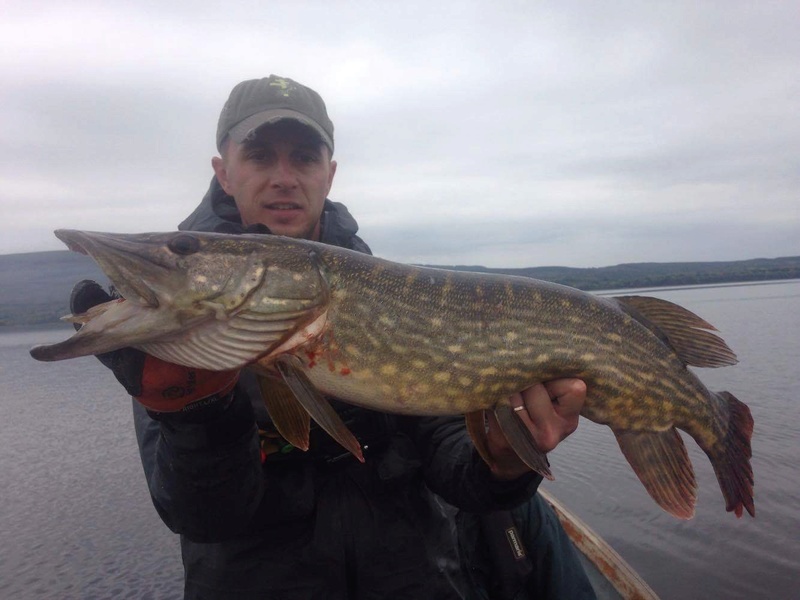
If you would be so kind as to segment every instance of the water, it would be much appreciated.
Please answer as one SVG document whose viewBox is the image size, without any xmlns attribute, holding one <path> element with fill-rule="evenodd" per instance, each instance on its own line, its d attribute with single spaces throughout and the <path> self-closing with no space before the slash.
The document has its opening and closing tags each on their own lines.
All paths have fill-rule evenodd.
<svg viewBox="0 0 800 600">
<path fill-rule="evenodd" d="M 0 333 L 0 389 L 4 390 L 0 413 L 0 598 L 139 599 L 178 598 L 182 597 L 182 570 L 177 538 L 159 521 L 145 484 L 133 430 L 130 403 L 109 371 L 93 358 L 48 364 L 36 362 L 26 354 L 30 345 L 63 339 L 70 330 Z"/>
<path fill-rule="evenodd" d="M 800 406 L 797 389 L 800 360 L 800 280 L 770 284 L 652 290 L 641 293 L 679 303 L 714 324 L 741 361 L 735 367 L 696 370 L 710 390 L 727 390 L 749 405 L 755 422 L 752 444 L 755 487 L 756 518 L 737 519 L 724 511 L 724 502 L 707 456 L 684 434 L 698 481 L 698 503 L 695 518 L 683 523 L 656 508 L 624 459 L 610 430 L 582 419 L 578 432 L 550 456 L 552 469 L 557 480 L 547 486 L 606 539 L 635 567 L 662 598 L 777 599 L 800 598 L 800 485 L 796 475 L 800 457 Z"/>
<path fill-rule="evenodd" d="M 708 459 L 690 439 L 687 444 L 699 483 L 697 515 L 686 523 L 670 517 L 653 503 L 626 463 L 610 430 L 583 420 L 578 432 L 550 456 L 556 480 L 547 487 L 606 539 L 642 574 L 663 599 L 790 599 L 800 595 L 800 489 L 795 470 L 800 461 L 800 405 L 796 388 L 800 358 L 800 280 L 769 284 L 646 291 L 650 295 L 678 302 L 714 324 L 742 361 L 737 367 L 697 371 L 711 389 L 730 391 L 749 405 L 755 420 L 753 443 L 757 519 L 737 519 L 726 510 Z M 46 364 L 31 360 L 26 352 L 32 345 L 64 339 L 68 329 L 0 332 L 0 388 L 5 392 L 0 408 L 0 598 L 180 598 L 183 577 L 177 539 L 159 520 L 151 504 L 139 462 L 128 402 L 112 375 L 93 358 Z"/>
</svg>

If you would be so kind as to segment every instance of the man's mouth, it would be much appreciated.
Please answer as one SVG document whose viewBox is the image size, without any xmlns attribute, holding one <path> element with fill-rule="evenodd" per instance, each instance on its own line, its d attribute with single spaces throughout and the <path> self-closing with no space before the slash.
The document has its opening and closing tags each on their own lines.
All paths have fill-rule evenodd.
<svg viewBox="0 0 800 600">
<path fill-rule="evenodd" d="M 302 208 L 300 205 L 293 203 L 275 203 L 269 204 L 264 206 L 265 209 L 270 210 L 281 210 L 285 211 L 292 210 L 299 210 Z"/>
</svg>

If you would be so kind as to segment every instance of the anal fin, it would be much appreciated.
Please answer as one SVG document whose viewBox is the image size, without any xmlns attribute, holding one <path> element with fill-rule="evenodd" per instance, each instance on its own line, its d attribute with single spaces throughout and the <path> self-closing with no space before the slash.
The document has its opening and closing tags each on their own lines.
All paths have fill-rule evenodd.
<svg viewBox="0 0 800 600">
<path fill-rule="evenodd" d="M 546 455 L 537 446 L 530 432 L 524 423 L 514 412 L 509 403 L 495 405 L 494 412 L 501 429 L 512 448 L 523 462 L 535 472 L 550 480 L 555 480 L 549 469 L 549 465 Z"/>
<path fill-rule="evenodd" d="M 680 519 L 689 519 L 693 517 L 696 498 L 696 481 L 685 445 L 677 429 L 671 428 L 663 431 L 614 431 L 620 448 L 636 474 L 652 498 L 667 512 Z"/>
<path fill-rule="evenodd" d="M 302 362 L 295 356 L 285 354 L 278 357 L 275 361 L 275 365 L 287 385 L 294 394 L 298 401 L 315 421 L 336 441 L 363 463 L 364 459 L 358 440 L 347 427 L 327 400 L 321 395 L 308 378 L 303 370 Z"/>
</svg>

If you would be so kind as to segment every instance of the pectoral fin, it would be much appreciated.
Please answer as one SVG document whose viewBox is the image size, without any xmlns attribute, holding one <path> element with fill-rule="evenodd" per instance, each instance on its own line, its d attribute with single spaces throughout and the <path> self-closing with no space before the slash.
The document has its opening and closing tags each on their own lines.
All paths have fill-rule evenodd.
<svg viewBox="0 0 800 600">
<path fill-rule="evenodd" d="M 465 414 L 466 429 L 469 434 L 478 453 L 487 465 L 492 466 L 493 462 L 488 449 L 488 443 L 486 429 L 485 412 L 483 409 Z"/>
<path fill-rule="evenodd" d="M 261 375 L 257 379 L 267 410 L 275 427 L 284 439 L 294 446 L 302 450 L 307 451 L 309 447 L 309 440 L 310 418 L 308 413 L 298 401 L 295 395 L 285 382 Z"/>
<path fill-rule="evenodd" d="M 530 432 L 520 418 L 515 414 L 510 404 L 499 404 L 494 407 L 494 412 L 503 433 L 511 446 L 523 462 L 533 470 L 549 480 L 555 480 L 549 469 L 549 464 L 545 453 L 541 452 L 537 446 Z"/>
<path fill-rule="evenodd" d="M 688 519 L 693 517 L 696 498 L 696 481 L 683 440 L 675 427 L 661 432 L 649 431 L 615 431 L 616 438 L 623 453 L 637 475 L 651 496 L 663 509 L 677 518 Z"/>
<path fill-rule="evenodd" d="M 276 359 L 275 365 L 282 376 L 286 384 L 294 394 L 299 402 L 316 422 L 333 438 L 346 449 L 352 453 L 360 462 L 364 462 L 363 456 L 359 442 L 347 427 L 330 404 L 319 392 L 304 373 L 301 361 L 292 355 L 282 355 Z"/>
</svg>

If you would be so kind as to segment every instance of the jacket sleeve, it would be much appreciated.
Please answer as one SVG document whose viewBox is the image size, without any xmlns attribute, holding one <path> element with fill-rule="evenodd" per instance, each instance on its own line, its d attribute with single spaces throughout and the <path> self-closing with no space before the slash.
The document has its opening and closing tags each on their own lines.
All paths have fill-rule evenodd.
<svg viewBox="0 0 800 600">
<path fill-rule="evenodd" d="M 140 454 L 152 500 L 161 518 L 170 529 L 199 542 L 219 541 L 236 536 L 246 528 L 261 501 L 264 486 L 257 429 L 251 406 L 246 394 L 234 392 L 233 400 L 223 413 L 203 422 L 188 423 L 175 419 L 156 420 L 137 402 L 133 400 L 133 414 Z"/>
<path fill-rule="evenodd" d="M 422 460 L 422 467 L 425 481 L 429 488 L 450 503 L 466 511 L 479 513 L 515 507 L 530 498 L 536 491 L 543 477 L 532 472 L 512 481 L 502 481 L 494 478 L 485 462 L 481 459 L 470 440 L 462 417 L 428 417 L 424 418 L 409 418 L 408 424 L 410 433 L 417 443 Z"/>
</svg>

